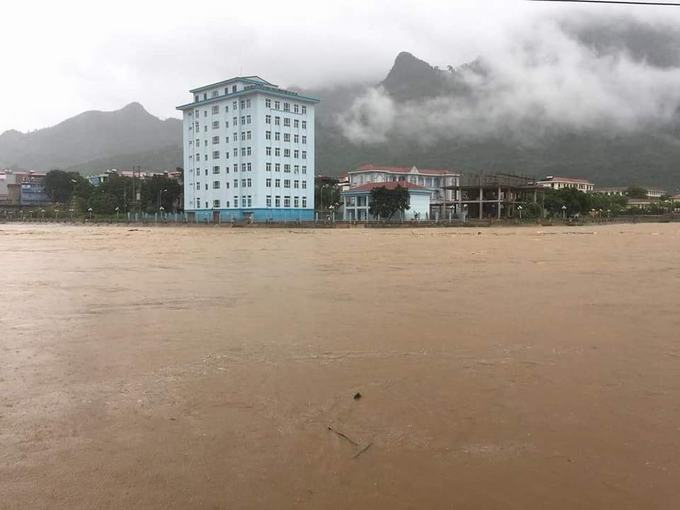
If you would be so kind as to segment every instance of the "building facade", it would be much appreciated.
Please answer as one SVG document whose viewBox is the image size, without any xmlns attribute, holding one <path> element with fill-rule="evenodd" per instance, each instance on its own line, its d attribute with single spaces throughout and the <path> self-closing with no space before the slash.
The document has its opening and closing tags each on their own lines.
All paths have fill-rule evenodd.
<svg viewBox="0 0 680 510">
<path fill-rule="evenodd" d="M 362 166 L 355 170 L 347 172 L 347 178 L 350 192 L 353 188 L 372 183 L 405 182 L 420 186 L 430 191 L 430 209 L 426 216 L 431 219 L 444 218 L 447 214 L 447 208 L 455 207 L 457 199 L 455 191 L 448 189 L 459 185 L 461 173 L 449 170 L 439 169 L 420 169 L 416 167 L 397 167 L 374 165 L 370 164 Z"/>
<path fill-rule="evenodd" d="M 177 108 L 183 112 L 184 202 L 185 211 L 198 220 L 221 221 L 248 219 L 256 221 L 308 221 L 314 219 L 315 127 L 315 106 L 319 100 L 285 90 L 256 76 L 235 78 L 192 90 L 193 102 Z"/>
<path fill-rule="evenodd" d="M 565 177 L 548 176 L 541 180 L 537 181 L 537 184 L 544 187 L 556 190 L 572 188 L 584 192 L 592 192 L 594 189 L 594 184 L 586 179 L 569 178 Z"/>
<path fill-rule="evenodd" d="M 394 189 L 400 186 L 407 189 L 409 193 L 409 209 L 403 212 L 399 219 L 404 221 L 419 220 L 425 220 L 429 218 L 432 191 L 430 189 L 405 181 L 390 181 L 381 183 L 370 183 L 357 186 L 341 193 L 343 210 L 343 221 L 368 221 L 377 219 L 369 212 L 371 204 L 371 191 L 376 188 L 384 187 L 388 189 Z"/>
<path fill-rule="evenodd" d="M 19 171 L 4 170 L 0 172 L 0 205 L 17 206 L 38 206 L 50 204 L 51 200 L 45 190 L 44 185 L 45 173 L 31 171 L 27 172 Z"/>
</svg>

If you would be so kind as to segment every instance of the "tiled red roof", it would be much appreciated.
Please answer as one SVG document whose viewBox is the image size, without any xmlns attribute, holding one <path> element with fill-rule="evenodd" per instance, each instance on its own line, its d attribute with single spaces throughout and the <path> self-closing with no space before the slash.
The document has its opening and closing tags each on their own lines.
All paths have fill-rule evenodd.
<svg viewBox="0 0 680 510">
<path fill-rule="evenodd" d="M 376 188 L 384 187 L 390 190 L 397 188 L 399 186 L 403 188 L 411 189 L 416 190 L 422 190 L 429 191 L 425 187 L 412 183 L 404 181 L 394 182 L 396 181 L 391 181 L 387 182 L 379 182 L 369 183 L 352 188 L 350 191 L 353 192 L 360 191 L 358 192 L 370 191 Z"/>
<path fill-rule="evenodd" d="M 363 165 L 353 172 L 379 171 L 392 173 L 403 174 L 410 173 L 413 167 L 384 166 L 371 164 Z M 431 175 L 442 175 L 456 173 L 451 170 L 441 169 L 422 169 L 416 167 L 420 174 Z"/>
</svg>

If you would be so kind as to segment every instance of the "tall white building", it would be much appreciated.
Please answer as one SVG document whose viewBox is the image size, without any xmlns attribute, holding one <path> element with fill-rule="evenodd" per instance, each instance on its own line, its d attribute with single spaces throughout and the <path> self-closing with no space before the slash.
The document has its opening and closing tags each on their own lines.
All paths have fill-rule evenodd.
<svg viewBox="0 0 680 510">
<path fill-rule="evenodd" d="M 184 206 L 187 213 L 200 221 L 207 219 L 211 221 L 249 218 L 257 221 L 314 220 L 315 134 L 314 106 L 320 101 L 278 87 L 256 76 L 234 78 L 192 90 L 193 102 L 176 108 L 183 112 L 184 190 Z"/>
</svg>

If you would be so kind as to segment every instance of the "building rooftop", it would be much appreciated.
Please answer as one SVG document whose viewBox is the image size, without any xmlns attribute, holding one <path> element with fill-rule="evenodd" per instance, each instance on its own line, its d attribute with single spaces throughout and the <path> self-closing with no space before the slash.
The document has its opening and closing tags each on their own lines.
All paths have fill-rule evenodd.
<svg viewBox="0 0 680 510">
<path fill-rule="evenodd" d="M 419 168 L 415 166 L 409 167 L 391 166 L 387 166 L 371 164 L 365 164 L 354 170 L 349 171 L 348 173 L 359 173 L 363 172 L 376 171 L 399 174 L 409 174 L 415 171 L 416 172 L 423 175 L 458 175 L 458 173 L 451 170 L 441 169 L 429 169 Z"/>
<path fill-rule="evenodd" d="M 383 182 L 369 183 L 358 186 L 344 193 L 369 192 L 376 188 L 384 188 L 391 190 L 401 187 L 411 190 L 420 190 L 430 192 L 428 188 L 412 183 L 404 181 L 391 181 L 387 182 Z"/>
<path fill-rule="evenodd" d="M 588 179 L 582 178 L 558 177 L 560 176 L 548 176 L 538 182 L 562 182 L 581 183 L 585 183 L 592 184 Z"/>
</svg>

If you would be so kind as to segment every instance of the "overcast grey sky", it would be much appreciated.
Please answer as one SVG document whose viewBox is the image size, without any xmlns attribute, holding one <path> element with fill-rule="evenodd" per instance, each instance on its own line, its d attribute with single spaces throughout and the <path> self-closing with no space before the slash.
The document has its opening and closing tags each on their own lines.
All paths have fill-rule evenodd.
<svg viewBox="0 0 680 510">
<path fill-rule="evenodd" d="M 623 7 L 583 6 L 532 3 L 521 0 L 451 0 L 447 1 L 353 0 L 340 2 L 298 1 L 263 1 L 252 3 L 205 0 L 194 4 L 172 0 L 121 0 L 103 3 L 81 0 L 19 2 L 8 0 L 3 4 L 0 55 L 4 70 L 0 82 L 0 132 L 12 128 L 24 131 L 46 127 L 88 109 L 111 110 L 139 100 L 150 112 L 161 117 L 178 116 L 173 107 L 189 100 L 188 88 L 240 74 L 257 74 L 278 84 L 311 87 L 330 84 L 382 79 L 399 51 L 407 50 L 435 65 L 460 64 L 481 54 L 502 54 L 511 39 L 542 16 L 563 10 L 587 16 L 627 12 L 636 16 L 659 17 L 658 9 Z M 661 8 L 664 16 L 678 16 L 668 8 Z"/>
</svg>

